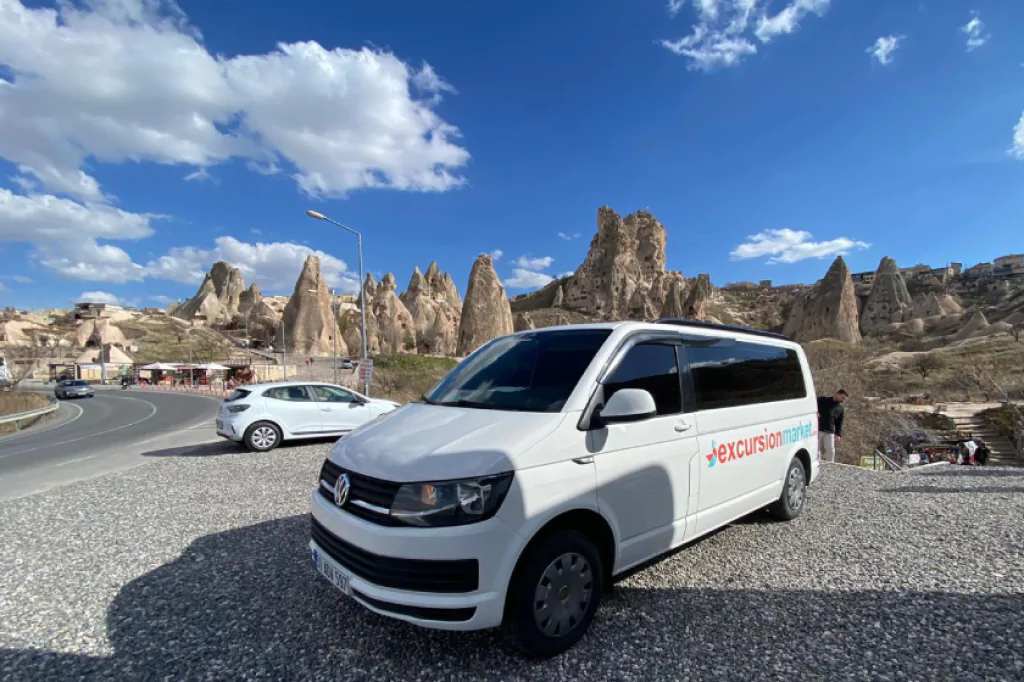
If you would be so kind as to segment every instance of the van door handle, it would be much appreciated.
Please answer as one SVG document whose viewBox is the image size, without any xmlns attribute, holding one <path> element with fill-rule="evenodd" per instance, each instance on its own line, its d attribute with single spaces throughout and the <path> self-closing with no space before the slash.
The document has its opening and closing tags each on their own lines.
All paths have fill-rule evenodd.
<svg viewBox="0 0 1024 682">
<path fill-rule="evenodd" d="M 572 459 L 573 462 L 581 465 L 590 464 L 594 462 L 593 456 L 586 456 L 582 457 Z"/>
<path fill-rule="evenodd" d="M 681 424 L 677 424 L 674 428 L 676 432 L 683 432 L 687 431 L 691 429 L 691 425 L 687 423 L 682 423 Z"/>
</svg>

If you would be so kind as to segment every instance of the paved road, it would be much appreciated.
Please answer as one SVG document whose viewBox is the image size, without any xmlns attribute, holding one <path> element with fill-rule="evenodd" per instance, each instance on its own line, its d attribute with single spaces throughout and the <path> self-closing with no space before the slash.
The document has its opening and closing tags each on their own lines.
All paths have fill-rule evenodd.
<svg viewBox="0 0 1024 682">
<path fill-rule="evenodd" d="M 162 450 L 216 439 L 212 423 L 220 400 L 194 395 L 98 388 L 94 398 L 63 402 L 56 418 L 52 423 L 17 434 L 0 438 L 0 500 L 46 489 L 96 475 L 136 465 L 160 454 Z"/>
</svg>

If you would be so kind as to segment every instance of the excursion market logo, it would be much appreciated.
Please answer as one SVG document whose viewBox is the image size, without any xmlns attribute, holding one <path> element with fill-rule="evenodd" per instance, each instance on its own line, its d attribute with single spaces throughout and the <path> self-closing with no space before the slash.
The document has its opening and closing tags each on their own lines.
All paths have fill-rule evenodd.
<svg viewBox="0 0 1024 682">
<path fill-rule="evenodd" d="M 730 461 L 747 458 L 808 439 L 816 434 L 812 422 L 808 421 L 791 428 L 771 432 L 766 428 L 763 434 L 745 437 L 720 444 L 712 440 L 710 454 L 706 455 L 709 468 L 714 467 L 716 463 L 724 464 Z"/>
</svg>

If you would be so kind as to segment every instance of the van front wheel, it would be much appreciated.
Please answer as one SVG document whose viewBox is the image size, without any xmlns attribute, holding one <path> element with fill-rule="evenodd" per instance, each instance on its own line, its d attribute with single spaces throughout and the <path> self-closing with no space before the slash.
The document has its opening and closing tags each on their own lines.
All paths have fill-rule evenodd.
<svg viewBox="0 0 1024 682">
<path fill-rule="evenodd" d="M 599 550 L 586 535 L 573 530 L 559 530 L 545 537 L 529 548 L 514 576 L 508 595 L 504 627 L 516 646 L 529 656 L 543 658 L 554 656 L 571 648 L 585 633 L 593 621 L 602 591 L 604 571 Z"/>
<path fill-rule="evenodd" d="M 793 457 L 785 477 L 783 489 L 779 499 L 770 507 L 769 511 L 775 518 L 786 521 L 794 519 L 800 515 L 806 502 L 807 480 L 807 474 L 802 463 L 799 458 Z"/>
</svg>

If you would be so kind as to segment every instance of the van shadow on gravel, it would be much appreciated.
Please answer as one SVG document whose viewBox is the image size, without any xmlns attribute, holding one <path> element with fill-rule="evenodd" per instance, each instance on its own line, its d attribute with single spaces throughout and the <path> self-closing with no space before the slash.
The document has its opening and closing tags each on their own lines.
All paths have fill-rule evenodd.
<svg viewBox="0 0 1024 682">
<path fill-rule="evenodd" d="M 190 543 L 181 556 L 124 586 L 107 609 L 106 627 L 113 655 L 97 657 L 32 650 L 0 649 L 0 676 L 5 680 L 116 679 L 344 679 L 351 680 L 460 679 L 621 679 L 641 673 L 650 680 L 691 676 L 707 680 L 890 678 L 939 680 L 1010 679 L 1024 671 L 1024 595 L 979 595 L 921 592 L 663 588 L 620 585 L 602 607 L 591 633 L 573 650 L 550 662 L 528 662 L 514 655 L 495 632 L 449 633 L 425 630 L 373 614 L 331 588 L 313 569 L 308 552 L 309 515 L 300 515 L 209 535 Z"/>
<path fill-rule="evenodd" d="M 224 455 L 234 455 L 247 453 L 247 448 L 242 444 L 227 440 L 194 445 L 166 448 L 142 452 L 142 456 L 151 457 L 214 457 Z M 306 439 L 299 441 L 287 441 L 281 446 L 270 452 L 270 454 L 286 453 L 292 447 L 321 444 L 332 444 L 338 440 L 337 436 L 322 438 Z"/>
</svg>

